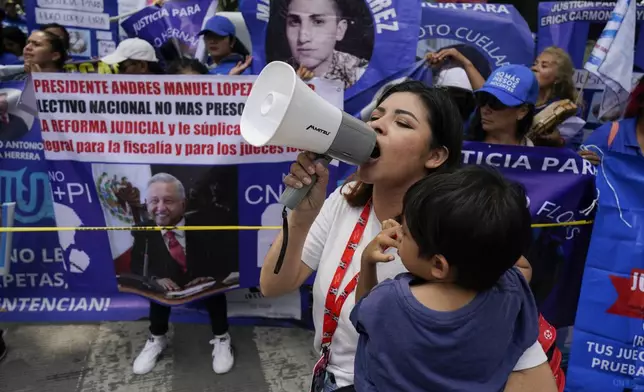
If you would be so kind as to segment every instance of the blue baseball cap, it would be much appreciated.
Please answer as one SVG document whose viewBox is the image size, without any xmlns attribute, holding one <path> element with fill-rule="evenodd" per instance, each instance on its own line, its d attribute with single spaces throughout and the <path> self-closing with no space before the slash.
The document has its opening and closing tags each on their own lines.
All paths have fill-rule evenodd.
<svg viewBox="0 0 644 392">
<path fill-rule="evenodd" d="M 227 18 L 223 16 L 219 16 L 215 15 L 207 21 L 203 29 L 198 34 L 198 36 L 211 32 L 219 36 L 225 37 L 228 36 L 236 36 L 236 30 L 234 24 Z"/>
<path fill-rule="evenodd" d="M 525 66 L 521 65 L 507 65 L 498 68 L 492 72 L 481 89 L 477 90 L 476 93 L 483 92 L 489 93 L 495 97 L 506 106 L 519 106 L 523 104 L 530 104 L 535 105 L 538 98 L 539 87 L 538 82 L 532 70 Z"/>
</svg>

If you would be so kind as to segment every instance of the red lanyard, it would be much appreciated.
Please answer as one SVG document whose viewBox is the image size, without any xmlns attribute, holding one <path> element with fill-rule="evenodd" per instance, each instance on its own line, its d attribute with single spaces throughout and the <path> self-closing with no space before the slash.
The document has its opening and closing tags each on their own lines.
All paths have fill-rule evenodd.
<svg viewBox="0 0 644 392">
<path fill-rule="evenodd" d="M 322 346 L 326 346 L 331 343 L 333 335 L 337 328 L 340 315 L 343 305 L 347 298 L 355 289 L 358 283 L 359 273 L 357 273 L 340 294 L 340 286 L 353 259 L 357 247 L 363 235 L 371 210 L 371 200 L 365 206 L 355 226 L 344 251 L 330 286 L 326 297 L 323 323 Z"/>
</svg>

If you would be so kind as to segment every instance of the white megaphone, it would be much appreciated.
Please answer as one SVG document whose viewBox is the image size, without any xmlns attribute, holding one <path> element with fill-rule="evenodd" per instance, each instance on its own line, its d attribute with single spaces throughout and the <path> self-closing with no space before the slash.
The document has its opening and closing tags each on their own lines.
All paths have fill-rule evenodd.
<svg viewBox="0 0 644 392">
<path fill-rule="evenodd" d="M 268 145 L 286 146 L 316 153 L 326 157 L 326 164 L 333 158 L 351 164 L 358 165 L 368 161 L 372 156 L 376 157 L 379 153 L 376 143 L 376 134 L 372 128 L 362 121 L 344 112 L 322 98 L 304 83 L 297 75 L 293 67 L 286 63 L 276 61 L 268 64 L 256 79 L 243 111 L 240 124 L 242 137 L 250 144 L 257 147 Z M 288 188 L 284 191 L 279 202 L 288 208 L 293 209 L 304 199 L 317 179 L 313 175 L 311 184 L 300 189 Z"/>
</svg>

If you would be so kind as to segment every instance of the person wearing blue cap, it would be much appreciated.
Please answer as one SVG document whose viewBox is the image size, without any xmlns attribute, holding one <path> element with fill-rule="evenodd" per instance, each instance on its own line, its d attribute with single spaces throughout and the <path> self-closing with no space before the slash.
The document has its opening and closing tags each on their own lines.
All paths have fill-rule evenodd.
<svg viewBox="0 0 644 392">
<path fill-rule="evenodd" d="M 493 144 L 512 145 L 535 146 L 526 136 L 532 125 L 535 112 L 535 107 L 539 92 L 539 84 L 534 74 L 528 67 L 521 65 L 507 65 L 498 68 L 491 74 L 482 87 L 475 92 L 477 107 L 468 130 L 468 139 Z"/>
<path fill-rule="evenodd" d="M 236 30 L 234 24 L 227 18 L 223 16 L 215 15 L 207 21 L 203 29 L 198 35 L 204 37 L 204 42 L 212 63 L 209 73 L 219 75 L 250 75 L 251 71 L 250 66 L 252 59 L 244 45 L 236 38 Z"/>
</svg>

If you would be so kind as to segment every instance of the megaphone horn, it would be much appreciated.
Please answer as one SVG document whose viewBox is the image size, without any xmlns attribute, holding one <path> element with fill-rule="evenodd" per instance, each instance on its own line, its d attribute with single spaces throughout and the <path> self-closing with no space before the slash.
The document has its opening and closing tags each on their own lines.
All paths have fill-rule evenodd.
<svg viewBox="0 0 644 392">
<path fill-rule="evenodd" d="M 243 111 L 240 124 L 242 137 L 252 146 L 277 145 L 286 146 L 312 152 L 325 156 L 327 165 L 332 158 L 354 165 L 358 165 L 368 161 L 376 149 L 376 133 L 367 124 L 332 105 L 307 86 L 297 75 L 294 69 L 287 63 L 276 61 L 268 64 L 256 79 Z M 313 177 L 311 184 L 299 189 L 287 188 L 280 198 L 280 203 L 292 210 L 304 199 L 317 179 Z"/>
</svg>

